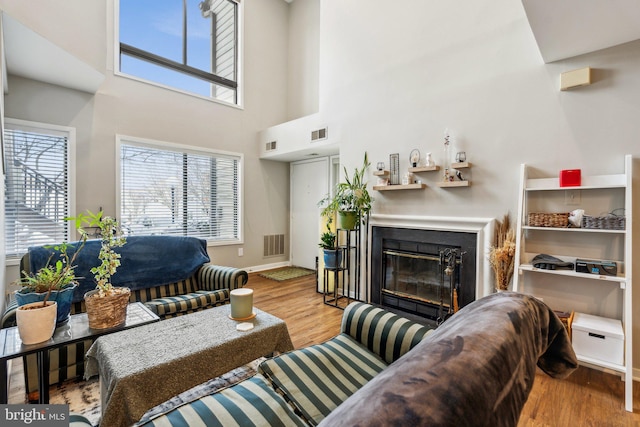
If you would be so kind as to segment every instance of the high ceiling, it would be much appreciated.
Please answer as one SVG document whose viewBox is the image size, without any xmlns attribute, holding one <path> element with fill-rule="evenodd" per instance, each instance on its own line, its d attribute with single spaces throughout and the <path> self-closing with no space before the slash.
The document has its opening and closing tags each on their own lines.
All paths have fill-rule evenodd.
<svg viewBox="0 0 640 427">
<path fill-rule="evenodd" d="M 522 0 L 528 19 L 545 63 L 551 62 L 610 47 L 640 39 L 640 1 L 636 0 Z"/>
</svg>

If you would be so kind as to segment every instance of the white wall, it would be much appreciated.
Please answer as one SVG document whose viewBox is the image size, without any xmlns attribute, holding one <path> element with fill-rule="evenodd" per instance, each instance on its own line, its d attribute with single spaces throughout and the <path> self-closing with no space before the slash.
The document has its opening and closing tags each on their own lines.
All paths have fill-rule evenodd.
<svg viewBox="0 0 640 427">
<path fill-rule="evenodd" d="M 455 146 L 466 151 L 468 160 L 472 162 L 471 187 L 452 190 L 430 187 L 423 191 L 376 192 L 373 213 L 454 216 L 500 217 L 509 210 L 515 216 L 517 208 L 519 164 L 531 164 L 541 176 L 556 176 L 560 169 L 581 168 L 584 175 L 623 173 L 625 153 L 640 157 L 640 95 L 640 41 L 544 65 L 520 1 L 496 0 L 492 2 L 408 0 L 392 7 L 382 0 L 323 0 L 321 4 L 320 83 L 320 114 L 341 126 L 340 161 L 350 169 L 360 165 L 364 151 L 368 151 L 371 162 L 388 161 L 390 153 L 400 153 L 401 169 L 407 169 L 409 152 L 416 147 L 423 153 L 432 151 L 437 161 L 441 155 L 444 128 L 452 129 Z M 564 92 L 559 91 L 559 73 L 587 66 L 594 68 L 594 83 L 590 86 Z M 635 316 L 635 366 L 640 367 L 640 315 Z M 634 194 L 637 206 L 640 199 L 640 188 L 636 184 Z M 639 242 L 640 228 L 635 224 L 634 242 Z M 635 277 L 640 280 L 639 264 L 634 262 Z M 636 292 L 635 303 L 640 306 L 640 292 Z M 427 182 L 436 178 L 425 174 Z M 637 160 L 634 173 L 640 173 Z"/>
<path fill-rule="evenodd" d="M 103 207 L 108 214 L 115 214 L 115 135 L 119 134 L 245 153 L 244 245 L 209 247 L 212 263 L 242 267 L 247 267 L 288 261 L 288 253 L 281 257 L 263 259 L 263 235 L 288 234 L 289 172 L 287 164 L 259 161 L 256 136 L 259 130 L 286 121 L 287 111 L 288 6 L 283 0 L 265 0 L 244 2 L 244 108 L 238 109 L 113 75 L 113 39 L 111 27 L 106 24 L 113 20 L 112 1 L 54 0 L 35 0 L 27 2 L 0 0 L 0 8 L 13 17 L 106 75 L 106 79 L 95 96 L 14 76 L 9 78 L 9 92 L 6 98 L 6 116 L 11 117 L 77 127 L 77 207 L 79 211 Z M 244 257 L 238 257 L 238 247 L 244 247 Z"/>
<path fill-rule="evenodd" d="M 289 81 L 288 104 L 288 121 L 318 112 L 319 79 L 319 42 L 320 12 L 320 0 L 296 0 L 289 4 L 289 38 L 288 45 L 289 51 L 288 74 Z"/>
</svg>

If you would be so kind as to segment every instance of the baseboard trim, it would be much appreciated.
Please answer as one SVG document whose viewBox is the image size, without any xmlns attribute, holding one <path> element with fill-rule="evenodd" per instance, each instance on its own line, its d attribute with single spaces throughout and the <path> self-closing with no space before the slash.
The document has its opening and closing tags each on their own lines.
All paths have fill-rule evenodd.
<svg viewBox="0 0 640 427">
<path fill-rule="evenodd" d="M 289 261 L 284 261 L 286 262 L 272 263 L 249 267 L 246 267 L 243 269 L 249 273 L 262 271 L 277 268 L 284 267 L 288 267 L 292 265 Z"/>
</svg>

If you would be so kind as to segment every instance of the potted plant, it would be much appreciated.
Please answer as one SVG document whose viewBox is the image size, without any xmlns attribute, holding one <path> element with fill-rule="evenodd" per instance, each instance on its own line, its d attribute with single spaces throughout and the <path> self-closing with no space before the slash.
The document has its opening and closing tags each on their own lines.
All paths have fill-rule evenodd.
<svg viewBox="0 0 640 427">
<path fill-rule="evenodd" d="M 365 180 L 365 172 L 370 165 L 366 151 L 364 157 L 362 168 L 356 168 L 351 178 L 345 166 L 344 171 L 344 181 L 337 184 L 334 196 L 327 195 L 320 203 L 323 207 L 322 215 L 329 217 L 333 217 L 337 214 L 339 229 L 353 230 L 360 223 L 365 224 L 367 216 L 371 210 L 373 199 L 370 195 L 367 189 L 367 183 Z"/>
<path fill-rule="evenodd" d="M 489 254 L 489 262 L 495 275 L 496 285 L 496 290 L 500 292 L 508 290 L 509 284 L 514 273 L 515 243 L 515 233 L 510 224 L 509 214 L 505 214 L 502 221 L 497 220 L 494 235 L 494 240 L 493 245 L 490 249 Z"/>
<path fill-rule="evenodd" d="M 77 286 L 74 263 L 77 256 L 83 248 L 87 238 L 86 234 L 82 234 L 82 238 L 70 258 L 69 249 L 73 246 L 67 242 L 46 247 L 53 250 L 47 261 L 45 266 L 34 272 L 23 271 L 23 277 L 16 282 L 22 287 L 14 293 L 18 306 L 16 313 L 16 320 L 21 339 L 24 344 L 33 344 L 45 341 L 51 338 L 56 327 L 69 320 L 74 290 Z M 55 263 L 51 263 L 57 254 L 58 258 Z"/>
<path fill-rule="evenodd" d="M 113 249 L 123 246 L 126 242 L 126 238 L 122 235 L 118 220 L 108 216 L 103 216 L 103 212 L 93 213 L 87 210 L 88 214 L 82 214 L 75 218 L 76 225 L 81 231 L 83 225 L 99 228 L 101 237 L 101 248 L 98 256 L 100 264 L 90 270 L 93 274 L 97 284 L 96 289 L 86 293 L 84 297 L 90 328 L 95 329 L 102 329 L 114 327 L 123 323 L 126 318 L 126 310 L 130 295 L 130 289 L 123 287 L 114 287 L 111 282 L 111 278 L 116 272 L 120 264 L 120 255 Z"/>
<path fill-rule="evenodd" d="M 332 222 L 330 218 L 327 222 L 327 231 L 322 234 L 319 245 L 323 250 L 323 259 L 325 268 L 330 268 L 334 269 L 340 266 L 342 262 L 342 251 L 336 247 L 336 234 L 331 229 L 330 225 Z"/>
<path fill-rule="evenodd" d="M 53 250 L 45 266 L 34 272 L 29 273 L 22 271 L 23 277 L 16 282 L 22 287 L 14 293 L 19 306 L 37 302 L 55 301 L 57 305 L 56 325 L 58 326 L 64 323 L 69 319 L 73 294 L 77 286 L 74 263 L 77 256 L 84 246 L 86 235 L 82 239 L 75 249 L 71 258 L 69 256 L 69 250 L 72 245 L 66 242 L 56 245 L 45 247 Z M 52 261 L 57 254 L 58 258 L 54 264 Z"/>
</svg>

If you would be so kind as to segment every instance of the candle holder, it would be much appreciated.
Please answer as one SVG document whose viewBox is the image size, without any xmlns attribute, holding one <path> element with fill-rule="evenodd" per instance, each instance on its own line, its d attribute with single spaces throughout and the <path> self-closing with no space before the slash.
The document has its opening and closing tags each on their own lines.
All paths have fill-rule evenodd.
<svg viewBox="0 0 640 427">
<path fill-rule="evenodd" d="M 420 160 L 420 151 L 417 149 L 413 149 L 410 153 L 410 154 L 409 158 L 412 165 L 412 167 L 417 167 L 418 164 Z"/>
<path fill-rule="evenodd" d="M 465 151 L 461 151 L 456 153 L 456 157 L 455 158 L 457 162 L 465 162 L 466 160 L 466 153 Z"/>
<path fill-rule="evenodd" d="M 232 319 L 242 321 L 254 318 L 256 314 L 253 310 L 253 289 L 242 288 L 240 289 L 235 289 L 230 292 L 230 298 L 231 312 L 229 316 Z"/>
</svg>

